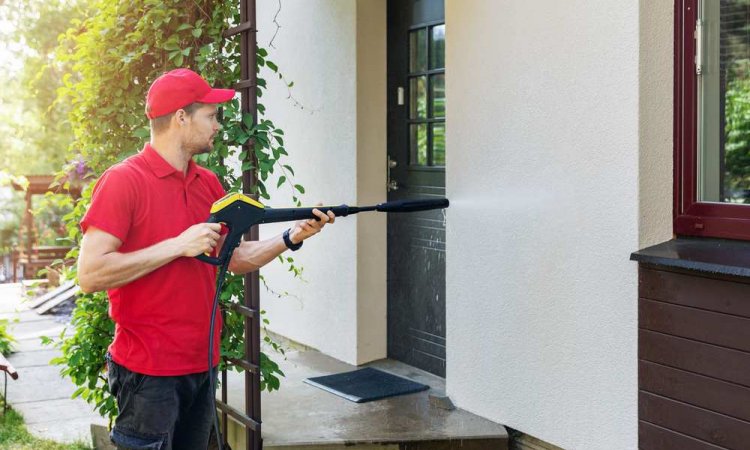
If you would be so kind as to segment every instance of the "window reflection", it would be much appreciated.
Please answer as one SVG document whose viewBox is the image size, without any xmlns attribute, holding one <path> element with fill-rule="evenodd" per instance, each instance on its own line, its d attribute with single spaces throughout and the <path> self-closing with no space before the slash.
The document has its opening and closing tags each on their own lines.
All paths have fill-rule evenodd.
<svg viewBox="0 0 750 450">
<path fill-rule="evenodd" d="M 697 195 L 699 201 L 714 202 L 750 203 L 750 33 L 750 4 L 745 0 L 701 0 L 699 4 L 699 13 L 702 23 L 702 43 L 703 51 L 698 84 L 698 184 Z"/>
<path fill-rule="evenodd" d="M 445 166 L 445 123 L 437 123 L 433 125 L 433 165 L 438 166 Z"/>
<path fill-rule="evenodd" d="M 427 118 L 427 103 L 426 80 L 425 75 L 410 79 L 410 118 L 414 119 L 417 118 Z"/>
<path fill-rule="evenodd" d="M 427 66 L 427 34 L 426 29 L 423 28 L 410 32 L 410 62 L 409 66 L 411 72 L 422 71 L 426 70 Z"/>
<path fill-rule="evenodd" d="M 430 48 L 430 69 L 445 68 L 445 24 L 432 27 L 431 31 Z"/>
<path fill-rule="evenodd" d="M 421 124 L 414 124 L 410 125 L 410 133 L 411 163 L 418 165 L 427 165 L 427 125 L 423 123 Z"/>
</svg>

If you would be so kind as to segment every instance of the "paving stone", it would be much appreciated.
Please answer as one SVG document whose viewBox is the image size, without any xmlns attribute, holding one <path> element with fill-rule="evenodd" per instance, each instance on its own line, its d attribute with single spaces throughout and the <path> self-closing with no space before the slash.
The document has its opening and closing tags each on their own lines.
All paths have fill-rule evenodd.
<svg viewBox="0 0 750 450">
<path fill-rule="evenodd" d="M 42 316 L 38 314 L 32 310 L 21 310 L 17 311 L 0 313 L 0 319 L 13 321 L 13 320 L 17 319 L 24 322 L 31 322 L 35 321 L 48 320 L 48 317 Z"/>
<path fill-rule="evenodd" d="M 59 372 L 60 367 L 54 366 L 43 366 L 41 367 L 29 367 L 24 369 L 22 373 L 19 370 L 19 379 L 8 382 L 8 398 L 11 405 L 15 407 L 18 403 L 45 400 L 62 399 L 69 398 L 77 387 L 68 379 L 61 376 Z"/>
<path fill-rule="evenodd" d="M 51 359 L 61 354 L 60 350 L 54 349 L 49 350 L 43 350 L 28 352 L 18 352 L 11 355 L 7 358 L 12 365 L 22 374 L 25 367 L 48 366 Z"/>
<path fill-rule="evenodd" d="M 14 409 L 18 410 L 24 417 L 27 425 L 39 423 L 47 423 L 56 421 L 62 424 L 72 419 L 85 418 L 90 418 L 92 413 L 97 414 L 89 404 L 81 399 L 66 399 L 46 400 L 14 404 Z"/>
<path fill-rule="evenodd" d="M 31 337 L 33 338 L 21 339 L 16 341 L 13 345 L 14 350 L 19 353 L 23 352 L 38 351 L 42 351 L 49 350 L 50 347 L 42 344 L 40 337 Z"/>
<path fill-rule="evenodd" d="M 27 322 L 23 321 L 9 324 L 9 330 L 11 334 L 15 339 L 19 340 L 42 336 L 57 337 L 62 330 L 66 328 L 66 325 L 60 323 L 50 319 Z"/>
<path fill-rule="evenodd" d="M 93 417 L 82 417 L 62 422 L 58 421 L 42 422 L 31 424 L 27 427 L 30 432 L 36 436 L 43 438 L 68 443 L 81 442 L 91 446 L 91 436 L 90 427 L 92 423 L 98 423 L 106 425 L 106 420 Z"/>
<path fill-rule="evenodd" d="M 107 425 L 107 420 L 102 418 L 82 399 L 72 399 L 71 396 L 77 387 L 72 381 L 60 375 L 60 366 L 50 365 L 49 360 L 60 353 L 58 349 L 42 345 L 40 336 L 58 337 L 64 326 L 65 317 L 53 315 L 39 315 L 34 311 L 29 310 L 22 301 L 20 284 L 12 285 L 0 285 L 0 318 L 11 320 L 11 333 L 18 339 L 14 346 L 16 352 L 10 355 L 8 359 L 18 370 L 20 379 L 8 381 L 8 399 L 10 404 L 24 416 L 29 431 L 36 436 L 70 443 L 78 441 L 91 445 L 91 436 L 90 431 L 92 423 Z M 67 334 L 71 335 L 74 331 L 69 327 Z"/>
</svg>

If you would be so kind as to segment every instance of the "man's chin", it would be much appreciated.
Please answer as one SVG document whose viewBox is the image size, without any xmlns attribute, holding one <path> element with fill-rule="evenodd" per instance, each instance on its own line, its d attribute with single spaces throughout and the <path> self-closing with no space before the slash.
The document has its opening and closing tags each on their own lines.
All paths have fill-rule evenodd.
<svg viewBox="0 0 750 450">
<path fill-rule="evenodd" d="M 213 143 L 211 143 L 206 146 L 202 147 L 198 147 L 196 152 L 194 154 L 196 155 L 209 153 L 212 151 L 213 147 Z"/>
</svg>

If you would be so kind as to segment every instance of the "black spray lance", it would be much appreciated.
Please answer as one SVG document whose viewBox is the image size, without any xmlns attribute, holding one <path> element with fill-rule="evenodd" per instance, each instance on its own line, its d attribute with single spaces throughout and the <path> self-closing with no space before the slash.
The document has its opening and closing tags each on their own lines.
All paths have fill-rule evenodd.
<svg viewBox="0 0 750 450">
<path fill-rule="evenodd" d="M 267 207 L 249 197 L 239 193 L 232 193 L 215 202 L 211 209 L 208 223 L 222 223 L 229 229 L 218 257 L 203 255 L 195 256 L 200 260 L 213 265 L 220 266 L 210 324 L 208 366 L 210 380 L 212 391 L 214 387 L 212 364 L 213 332 L 219 297 L 229 263 L 233 253 L 242 240 L 243 235 L 254 225 L 311 219 L 320 220 L 312 211 L 317 209 L 326 214 L 331 210 L 338 218 L 362 212 L 375 211 L 397 213 L 412 212 L 447 208 L 449 204 L 448 199 L 403 200 L 381 203 L 377 205 L 360 207 L 347 205 L 288 208 L 273 208 Z M 214 422 L 215 431 L 220 450 L 223 446 L 218 425 L 218 412 Z M 214 394 L 211 400 L 215 402 Z"/>
<path fill-rule="evenodd" d="M 229 261 L 234 250 L 240 243 L 244 234 L 254 225 L 319 218 L 312 213 L 314 208 L 326 213 L 331 210 L 338 217 L 343 217 L 361 212 L 373 211 L 398 213 L 405 212 L 412 212 L 446 208 L 450 205 L 448 199 L 402 200 L 361 207 L 347 205 L 289 208 L 270 208 L 242 194 L 234 193 L 226 196 L 214 203 L 207 223 L 221 223 L 230 228 L 218 258 L 198 254 L 197 258 L 207 263 L 219 266 Z"/>
</svg>

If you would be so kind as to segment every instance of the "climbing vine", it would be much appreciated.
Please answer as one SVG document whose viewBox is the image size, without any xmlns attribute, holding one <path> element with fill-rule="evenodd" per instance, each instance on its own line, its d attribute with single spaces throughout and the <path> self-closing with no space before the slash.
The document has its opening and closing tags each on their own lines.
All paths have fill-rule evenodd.
<svg viewBox="0 0 750 450">
<path fill-rule="evenodd" d="M 81 234 L 79 224 L 90 202 L 93 182 L 106 168 L 139 150 L 150 133 L 144 110 L 144 102 L 148 86 L 163 72 L 179 67 L 193 68 L 215 86 L 230 87 L 240 79 L 240 37 L 222 38 L 222 32 L 240 22 L 238 0 L 133 0 L 125 1 L 97 0 L 88 18 L 74 21 L 60 40 L 57 57 L 72 69 L 64 75 L 62 88 L 58 91 L 58 101 L 67 102 L 72 106 L 69 118 L 76 138 L 69 149 L 71 164 L 85 163 L 87 170 L 80 180 L 67 180 L 71 167 L 66 168 L 59 173 L 60 183 L 80 182 L 83 188 L 82 194 L 66 217 L 68 242 L 74 247 L 68 256 L 77 259 Z M 254 125 L 252 116 L 241 112 L 239 101 L 235 99 L 222 105 L 221 119 L 222 129 L 211 153 L 197 156 L 195 161 L 217 173 L 226 190 L 241 190 L 241 175 L 230 161 L 240 161 L 240 170 L 255 170 L 259 181 L 252 189 L 261 199 L 270 199 L 266 184 L 275 179 L 276 187 L 289 186 L 293 203 L 300 205 L 299 195 L 304 194 L 304 187 L 293 182 L 294 169 L 283 161 L 288 154 L 284 144 L 284 131 L 266 116 L 264 104 L 258 103 L 259 121 Z M 61 372 L 79 386 L 75 393 L 93 405 L 103 416 L 114 417 L 118 411 L 107 387 L 103 369 L 104 356 L 113 336 L 114 326 L 107 313 L 108 305 L 106 292 L 79 295 L 71 322 L 73 334 L 45 340 L 61 347 L 62 356 L 53 361 L 63 366 Z M 227 310 L 222 343 L 222 355 L 232 357 L 244 356 L 243 317 Z M 256 94 L 261 98 L 267 86 L 263 74 L 277 77 L 291 87 L 263 47 L 257 51 L 258 79 Z M 281 372 L 278 365 L 266 354 L 261 354 L 261 388 L 271 391 L 279 388 Z M 219 298 L 224 306 L 242 301 L 243 277 L 230 274 Z M 296 276 L 302 275 L 292 258 L 280 258 Z M 72 279 L 76 277 L 76 269 L 72 266 L 65 275 Z M 279 344 L 266 337 L 266 342 L 283 353 Z M 248 142 L 255 142 L 247 152 L 241 147 Z"/>
</svg>

